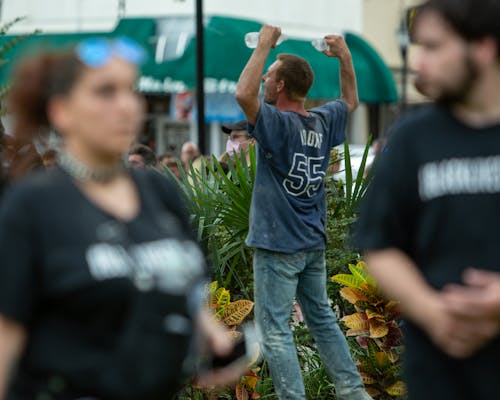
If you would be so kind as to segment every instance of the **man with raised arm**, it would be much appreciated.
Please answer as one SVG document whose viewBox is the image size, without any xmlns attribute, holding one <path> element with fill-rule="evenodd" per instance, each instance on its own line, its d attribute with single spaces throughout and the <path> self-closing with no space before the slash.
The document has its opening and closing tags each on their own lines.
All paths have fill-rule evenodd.
<svg viewBox="0 0 500 400">
<path fill-rule="evenodd" d="M 296 297 L 304 313 L 306 321 L 313 334 L 326 369 L 335 386 L 337 398 L 341 400 L 363 400 L 370 399 L 353 362 L 345 338 L 329 305 L 326 288 L 325 244 L 326 203 L 324 181 L 331 148 L 343 142 L 348 113 L 358 106 L 356 81 L 350 53 L 342 37 L 331 35 L 324 37 L 330 48 L 324 52 L 325 56 L 338 58 L 340 62 L 342 98 L 310 110 L 304 109 L 304 101 L 314 79 L 314 74 L 308 62 L 302 58 L 291 54 L 280 54 L 264 75 L 264 65 L 281 32 L 278 27 L 264 26 L 260 31 L 258 44 L 239 79 L 236 97 L 249 123 L 249 134 L 257 140 L 257 168 L 250 214 L 250 228 L 246 243 L 254 249 L 254 285 L 256 322 L 260 332 L 264 356 L 268 363 L 276 391 L 280 399 L 305 399 L 305 391 L 289 321 L 293 301 Z M 261 79 L 264 81 L 264 100 L 258 98 Z"/>
</svg>

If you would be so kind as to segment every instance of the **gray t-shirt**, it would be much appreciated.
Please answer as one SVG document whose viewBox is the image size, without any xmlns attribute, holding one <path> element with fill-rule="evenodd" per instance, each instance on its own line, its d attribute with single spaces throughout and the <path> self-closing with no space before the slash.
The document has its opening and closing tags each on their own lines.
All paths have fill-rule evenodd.
<svg viewBox="0 0 500 400">
<path fill-rule="evenodd" d="M 249 232 L 246 242 L 248 246 L 284 253 L 292 253 L 303 250 L 325 249 L 326 239 L 325 229 L 326 209 L 324 178 L 328 167 L 331 148 L 344 141 L 348 110 L 346 103 L 339 99 L 308 111 L 310 115 L 304 116 L 291 111 L 281 111 L 270 105 L 261 102 L 258 118 L 255 127 L 250 126 L 250 133 L 257 141 L 257 168 L 250 212 L 250 223 Z"/>
</svg>

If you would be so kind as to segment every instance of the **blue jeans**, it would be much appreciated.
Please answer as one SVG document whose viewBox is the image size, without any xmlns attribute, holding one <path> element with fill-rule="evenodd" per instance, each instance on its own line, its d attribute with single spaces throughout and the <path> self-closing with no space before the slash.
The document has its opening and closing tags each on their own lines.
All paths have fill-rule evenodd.
<svg viewBox="0 0 500 400">
<path fill-rule="evenodd" d="M 304 251 L 291 254 L 278 253 L 256 248 L 254 255 L 254 290 L 256 323 L 261 341 L 263 354 L 268 364 L 276 391 L 280 399 L 305 399 L 305 390 L 291 329 L 289 323 L 294 297 L 296 297 L 302 309 L 306 322 L 314 337 L 319 353 L 328 374 L 335 386 L 338 400 L 364 400 L 371 399 L 365 391 L 361 378 L 354 364 L 344 335 L 338 325 L 337 320 L 329 304 L 326 289 L 326 271 L 324 251 Z"/>
</svg>

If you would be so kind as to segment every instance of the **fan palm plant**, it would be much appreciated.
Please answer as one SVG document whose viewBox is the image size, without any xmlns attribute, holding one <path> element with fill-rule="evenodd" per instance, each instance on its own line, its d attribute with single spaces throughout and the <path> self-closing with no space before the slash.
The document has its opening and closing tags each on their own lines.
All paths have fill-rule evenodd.
<svg viewBox="0 0 500 400">
<path fill-rule="evenodd" d="M 214 157 L 206 161 L 202 159 L 199 170 L 190 164 L 189 173 L 182 171 L 180 179 L 176 179 L 183 194 L 200 242 L 204 244 L 207 251 L 209 261 L 213 268 L 214 277 L 224 286 L 232 288 L 233 292 L 239 293 L 248 298 L 252 298 L 252 272 L 251 253 L 245 244 L 249 223 L 249 213 L 256 166 L 255 157 L 255 149 L 250 146 L 248 159 L 242 155 L 228 160 L 228 172 L 224 174 L 222 164 Z"/>
</svg>

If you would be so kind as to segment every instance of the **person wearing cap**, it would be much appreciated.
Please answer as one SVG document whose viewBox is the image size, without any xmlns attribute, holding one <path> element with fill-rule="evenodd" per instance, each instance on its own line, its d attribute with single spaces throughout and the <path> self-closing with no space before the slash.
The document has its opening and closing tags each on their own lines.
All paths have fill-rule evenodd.
<svg viewBox="0 0 500 400">
<path fill-rule="evenodd" d="M 200 341 L 208 345 L 207 354 L 228 355 L 233 347 L 230 333 L 203 307 L 202 292 L 209 273 L 202 250 L 195 242 L 190 222 L 177 186 L 154 171 L 128 168 L 124 161 L 131 144 L 138 136 L 144 119 L 143 103 L 135 90 L 139 61 L 134 54 L 141 51 L 140 46 L 127 39 L 97 39 L 82 40 L 75 48 L 59 52 L 42 52 L 20 62 L 14 71 L 8 104 L 13 117 L 12 134 L 14 152 L 7 169 L 9 184 L 0 201 L 0 399 L 139 399 L 143 400 L 172 399 L 188 375 L 194 375 L 197 359 L 193 344 Z M 57 166 L 47 171 L 32 171 L 39 162 L 34 142 L 55 130 L 60 137 Z M 206 384 L 228 383 L 238 379 L 238 366 L 204 370 L 198 381 Z"/>
<path fill-rule="evenodd" d="M 247 162 L 249 162 L 249 145 L 255 144 L 255 140 L 249 136 L 247 129 L 247 120 L 241 120 L 236 122 L 222 124 L 221 128 L 222 132 L 228 135 L 226 146 L 226 150 L 220 157 L 219 161 L 227 163 L 229 158 L 234 159 L 234 154 L 237 154 L 241 159 L 241 153 L 245 154 Z"/>
</svg>

